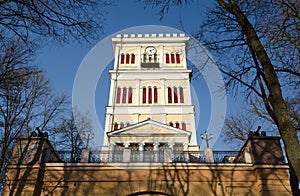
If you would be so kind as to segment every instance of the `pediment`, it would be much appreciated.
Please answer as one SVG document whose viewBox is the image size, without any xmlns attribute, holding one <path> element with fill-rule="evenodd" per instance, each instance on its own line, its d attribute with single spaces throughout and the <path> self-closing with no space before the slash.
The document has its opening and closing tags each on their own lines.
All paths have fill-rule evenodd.
<svg viewBox="0 0 300 196">
<path fill-rule="evenodd" d="M 111 137 L 130 136 L 144 136 L 142 137 L 151 136 L 169 136 L 190 136 L 192 132 L 184 130 L 183 130 L 164 124 L 151 120 L 145 120 L 147 121 L 140 122 L 136 124 L 126 127 L 122 129 L 110 132 L 107 135 Z"/>
</svg>

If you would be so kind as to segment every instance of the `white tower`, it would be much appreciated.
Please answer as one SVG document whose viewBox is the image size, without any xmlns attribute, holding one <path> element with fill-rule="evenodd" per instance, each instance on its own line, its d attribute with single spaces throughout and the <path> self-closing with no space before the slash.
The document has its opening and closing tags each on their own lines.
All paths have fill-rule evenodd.
<svg viewBox="0 0 300 196">
<path fill-rule="evenodd" d="M 110 149 L 121 148 L 129 148 L 132 150 L 145 151 L 164 149 L 168 148 L 172 149 L 176 148 L 185 151 L 191 150 L 191 147 L 197 145 L 194 115 L 194 107 L 191 102 L 190 81 L 189 79 L 191 71 L 187 69 L 186 60 L 186 50 L 189 39 L 185 34 L 126 34 L 118 35 L 112 39 L 112 43 L 115 56 L 114 65 L 114 69 L 110 71 L 110 82 L 111 82 L 108 105 L 106 109 L 106 120 L 103 146 L 110 146 Z"/>
</svg>

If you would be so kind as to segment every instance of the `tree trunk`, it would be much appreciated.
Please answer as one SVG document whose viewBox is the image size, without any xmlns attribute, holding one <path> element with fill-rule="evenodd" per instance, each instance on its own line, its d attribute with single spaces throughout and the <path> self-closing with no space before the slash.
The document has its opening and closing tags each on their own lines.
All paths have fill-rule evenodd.
<svg viewBox="0 0 300 196">
<path fill-rule="evenodd" d="M 289 162 L 292 167 L 291 171 L 294 171 L 298 179 L 300 179 L 300 147 L 298 139 L 295 128 L 293 125 L 284 100 L 282 94 L 281 87 L 276 73 L 270 59 L 267 54 L 262 44 L 259 39 L 257 34 L 253 27 L 247 18 L 242 12 L 234 0 L 230 0 L 230 4 L 225 3 L 223 0 L 217 0 L 219 5 L 235 16 L 242 30 L 246 37 L 248 46 L 253 49 L 254 52 L 262 67 L 263 74 L 263 78 L 267 88 L 269 92 L 269 96 L 265 97 L 270 105 L 264 105 L 267 107 L 271 106 L 272 111 L 267 109 L 269 114 L 275 121 L 280 133 L 284 143 L 287 156 Z"/>
</svg>

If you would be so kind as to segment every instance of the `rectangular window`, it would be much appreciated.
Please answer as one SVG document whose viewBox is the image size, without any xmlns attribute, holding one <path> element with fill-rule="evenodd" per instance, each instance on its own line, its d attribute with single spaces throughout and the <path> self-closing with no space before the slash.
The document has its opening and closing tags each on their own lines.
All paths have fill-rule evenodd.
<svg viewBox="0 0 300 196">
<path fill-rule="evenodd" d="M 157 87 L 154 87 L 154 103 L 157 103 L 158 101 L 158 94 Z"/>
<path fill-rule="evenodd" d="M 148 103 L 151 104 L 152 102 L 152 88 L 150 87 L 148 87 Z"/>
<path fill-rule="evenodd" d="M 178 54 L 176 54 L 176 63 L 179 64 L 180 62 L 180 55 Z"/>
<path fill-rule="evenodd" d="M 124 60 L 125 58 L 124 54 L 121 54 L 121 64 L 124 64 Z"/>
<path fill-rule="evenodd" d="M 123 90 L 122 101 L 122 103 L 126 103 L 127 94 L 127 90 L 124 86 Z"/>
<path fill-rule="evenodd" d="M 118 128 L 118 123 L 114 123 L 114 129 L 112 130 L 117 130 Z"/>
<path fill-rule="evenodd" d="M 133 54 L 131 54 L 131 64 L 134 64 L 135 62 L 135 55 Z"/>
<path fill-rule="evenodd" d="M 175 58 L 174 54 L 171 54 L 171 63 L 174 64 L 175 62 Z"/>
<path fill-rule="evenodd" d="M 146 103 L 146 89 L 147 88 L 143 87 L 143 96 L 142 94 L 143 98 L 142 96 L 142 102 L 145 103 Z"/>
<path fill-rule="evenodd" d="M 127 90 L 125 86 L 123 89 L 122 102 L 122 103 L 126 103 L 127 94 Z"/>
<path fill-rule="evenodd" d="M 182 130 L 186 130 L 186 123 L 184 122 L 182 122 Z"/>
<path fill-rule="evenodd" d="M 117 91 L 116 103 L 120 103 L 121 91 L 121 87 L 120 89 L 118 86 Z"/>
<path fill-rule="evenodd" d="M 129 64 L 130 60 L 130 55 L 128 54 L 126 54 L 126 64 Z"/>
<path fill-rule="evenodd" d="M 179 87 L 180 101 L 180 103 L 184 103 L 184 95 L 183 88 L 181 87 Z"/>
<path fill-rule="evenodd" d="M 168 89 L 168 103 L 172 103 L 172 90 L 169 86 Z"/>
<path fill-rule="evenodd" d="M 166 54 L 166 63 L 169 64 L 170 63 L 170 59 L 169 54 Z"/>
<path fill-rule="evenodd" d="M 132 102 L 132 87 L 129 87 L 128 92 L 128 103 L 131 104 Z"/>
<path fill-rule="evenodd" d="M 178 94 L 177 89 L 178 88 L 174 87 L 174 103 L 178 103 Z"/>
</svg>

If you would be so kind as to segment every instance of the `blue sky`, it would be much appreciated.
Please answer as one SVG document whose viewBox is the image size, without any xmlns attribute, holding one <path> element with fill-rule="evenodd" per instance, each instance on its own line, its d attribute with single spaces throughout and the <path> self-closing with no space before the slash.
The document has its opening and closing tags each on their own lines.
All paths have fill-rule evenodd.
<svg viewBox="0 0 300 196">
<path fill-rule="evenodd" d="M 58 93 L 65 93 L 71 97 L 74 79 L 77 71 L 83 59 L 93 46 L 99 42 L 104 38 L 114 33 L 127 28 L 143 25 L 161 25 L 171 27 L 190 33 L 196 32 L 205 16 L 205 10 L 212 5 L 214 1 L 210 0 L 202 1 L 196 1 L 181 8 L 177 7 L 171 8 L 161 21 L 160 18 L 159 9 L 145 8 L 143 4 L 134 0 L 130 0 L 128 1 L 117 1 L 114 6 L 107 9 L 106 20 L 103 25 L 104 29 L 104 33 L 99 32 L 101 37 L 99 40 L 95 40 L 90 46 L 83 46 L 75 44 L 71 44 L 63 46 L 48 46 L 43 48 L 39 54 L 37 62 L 51 79 L 54 90 Z M 203 78 L 196 79 L 198 80 L 193 81 L 194 85 L 199 85 L 197 92 L 201 110 L 200 126 L 198 132 L 204 132 L 207 127 L 208 118 L 205 114 L 210 114 L 210 98 L 207 94 L 207 87 Z M 101 124 L 105 123 L 103 119 L 105 110 L 105 106 L 107 102 L 109 83 L 107 79 L 107 75 L 102 75 L 97 90 L 95 103 L 97 107 L 97 111 Z M 214 147 L 218 149 L 223 147 L 223 143 L 219 140 Z"/>
</svg>

